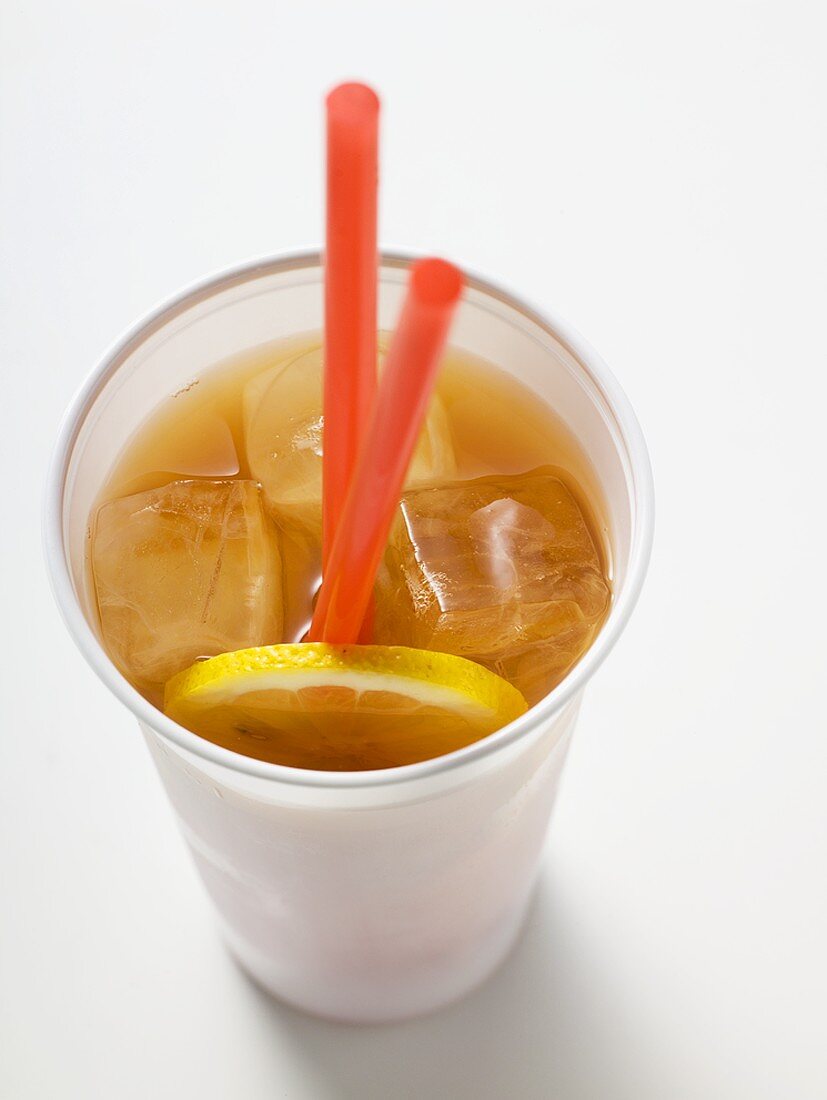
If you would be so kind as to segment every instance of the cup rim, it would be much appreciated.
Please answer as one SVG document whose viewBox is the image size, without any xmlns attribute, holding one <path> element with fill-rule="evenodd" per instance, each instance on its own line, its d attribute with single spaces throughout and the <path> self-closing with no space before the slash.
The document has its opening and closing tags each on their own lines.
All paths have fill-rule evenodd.
<svg viewBox="0 0 827 1100">
<path fill-rule="evenodd" d="M 66 477 L 75 443 L 93 402 L 130 352 L 185 309 L 234 285 L 288 270 L 321 267 L 322 252 L 312 250 L 264 256 L 208 275 L 159 303 L 111 345 L 76 393 L 61 421 L 49 468 L 44 501 L 43 536 L 47 570 L 58 607 L 71 636 L 96 675 L 138 719 L 178 747 L 216 765 L 269 781 L 298 787 L 357 790 L 408 783 L 455 771 L 499 752 L 558 715 L 577 696 L 617 642 L 638 599 L 650 560 L 654 522 L 654 488 L 648 452 L 641 427 L 626 395 L 602 359 L 578 332 L 548 309 L 540 309 L 488 279 L 463 269 L 468 286 L 504 303 L 538 325 L 567 349 L 601 394 L 613 416 L 629 462 L 635 505 L 634 525 L 627 572 L 623 587 L 595 641 L 576 665 L 552 691 L 519 718 L 477 742 L 448 754 L 409 765 L 366 771 L 331 772 L 296 768 L 260 761 L 209 742 L 171 720 L 139 694 L 111 662 L 83 612 L 74 589 L 64 537 L 63 505 Z M 421 254 L 412 252 L 383 251 L 379 258 L 380 266 L 405 269 Z"/>
</svg>

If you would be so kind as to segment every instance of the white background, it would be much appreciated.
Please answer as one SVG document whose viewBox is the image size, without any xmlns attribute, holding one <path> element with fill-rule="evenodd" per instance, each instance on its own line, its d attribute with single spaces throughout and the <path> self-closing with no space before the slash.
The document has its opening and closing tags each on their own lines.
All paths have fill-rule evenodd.
<svg viewBox="0 0 827 1100">
<path fill-rule="evenodd" d="M 400 3 L 308 2 L 3 2 L 0 38 L 0 219 L 2 223 L 2 625 L 0 1095 L 17 1098 L 171 1098 L 645 1100 L 815 1100 L 826 1095 L 827 888 L 825 664 L 825 302 L 827 298 L 827 77 L 819 2 L 693 2 Z M 321 96 L 330 84 L 348 76 L 371 80 L 383 93 L 381 236 L 384 243 L 441 252 L 560 312 L 598 348 L 628 390 L 650 442 L 659 501 L 653 568 L 636 616 L 588 694 L 548 845 L 542 889 L 523 942 L 496 978 L 466 1002 L 428 1020 L 357 1031 L 315 1021 L 268 1001 L 241 976 L 219 945 L 209 910 L 132 719 L 102 688 L 74 650 L 48 594 L 39 541 L 40 487 L 59 416 L 79 382 L 122 329 L 184 283 L 257 254 L 318 244 L 322 230 Z"/>
</svg>

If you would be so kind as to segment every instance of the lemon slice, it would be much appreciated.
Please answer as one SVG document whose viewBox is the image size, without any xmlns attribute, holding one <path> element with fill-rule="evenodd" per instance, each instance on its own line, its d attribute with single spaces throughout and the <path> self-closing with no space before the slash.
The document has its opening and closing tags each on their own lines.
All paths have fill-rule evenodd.
<svg viewBox="0 0 827 1100">
<path fill-rule="evenodd" d="M 236 651 L 198 662 L 167 682 L 164 707 L 169 717 L 214 743 L 257 759 L 297 767 L 328 770 L 378 769 L 412 763 L 459 749 L 489 734 L 524 713 L 528 706 L 520 693 L 505 680 L 474 662 L 453 655 L 397 646 L 334 646 L 316 642 L 267 646 Z"/>
</svg>

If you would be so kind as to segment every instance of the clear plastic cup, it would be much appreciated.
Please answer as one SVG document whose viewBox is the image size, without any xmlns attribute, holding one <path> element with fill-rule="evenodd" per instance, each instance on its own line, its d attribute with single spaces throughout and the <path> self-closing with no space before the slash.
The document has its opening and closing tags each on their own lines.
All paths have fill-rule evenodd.
<svg viewBox="0 0 827 1100">
<path fill-rule="evenodd" d="M 268 764 L 223 749 L 174 724 L 142 698 L 116 670 L 101 646 L 85 563 L 89 510 L 123 446 L 163 399 L 221 360 L 268 341 L 322 328 L 322 270 L 318 253 L 264 260 L 209 279 L 152 312 L 107 354 L 74 401 L 61 428 L 47 489 L 45 536 L 49 569 L 60 609 L 81 651 L 105 684 L 136 715 L 214 907 L 226 942 L 245 970 L 267 991 L 310 1012 L 349 1021 L 385 1021 L 430 1011 L 463 995 L 490 974 L 515 942 L 532 893 L 549 816 L 583 689 L 622 631 L 642 586 L 652 540 L 653 492 L 645 443 L 625 396 L 597 355 L 563 324 L 472 276 L 450 337 L 453 345 L 490 360 L 518 378 L 554 407 L 584 446 L 605 507 L 614 591 L 611 612 L 593 646 L 559 686 L 515 723 L 456 753 L 408 766 L 369 772 L 316 772 Z M 379 326 L 392 329 L 403 295 L 409 257 L 384 255 L 380 273 Z"/>
</svg>

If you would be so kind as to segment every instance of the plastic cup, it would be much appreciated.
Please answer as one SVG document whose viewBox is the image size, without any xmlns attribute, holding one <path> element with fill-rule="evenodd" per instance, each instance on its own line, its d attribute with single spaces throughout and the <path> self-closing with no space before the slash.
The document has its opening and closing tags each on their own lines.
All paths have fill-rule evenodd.
<svg viewBox="0 0 827 1100">
<path fill-rule="evenodd" d="M 519 378 L 556 409 L 584 446 L 605 507 L 614 591 L 612 611 L 592 647 L 562 683 L 523 717 L 487 738 L 452 754 L 405 767 L 366 772 L 318 772 L 271 765 L 227 751 L 176 725 L 144 700 L 117 671 L 101 647 L 85 563 L 89 510 L 123 446 L 162 399 L 228 356 L 261 343 L 322 328 L 323 283 L 318 253 L 259 261 L 206 280 L 152 312 L 109 351 L 78 394 L 61 427 L 47 487 L 45 538 L 49 570 L 60 610 L 79 648 L 104 683 L 136 715 L 219 920 L 224 939 L 244 969 L 267 991 L 312 1013 L 349 1021 L 387 1021 L 430 1011 L 463 995 L 492 973 L 518 936 L 535 883 L 549 815 L 584 687 L 623 630 L 643 582 L 652 538 L 653 492 L 645 442 L 626 398 L 598 356 L 566 326 L 480 279 L 471 277 L 451 334 L 451 344 L 486 358 Z M 391 329 L 402 300 L 409 257 L 384 255 L 380 269 L 379 324 Z"/>
</svg>

